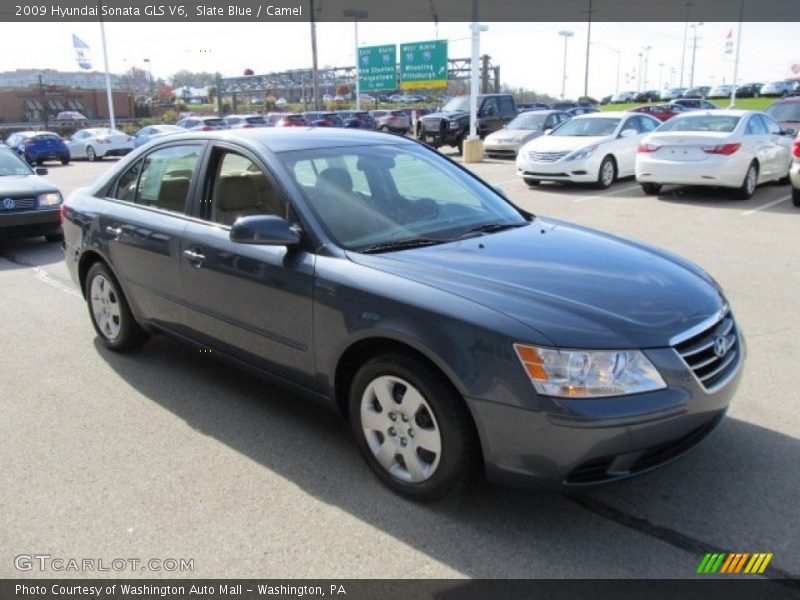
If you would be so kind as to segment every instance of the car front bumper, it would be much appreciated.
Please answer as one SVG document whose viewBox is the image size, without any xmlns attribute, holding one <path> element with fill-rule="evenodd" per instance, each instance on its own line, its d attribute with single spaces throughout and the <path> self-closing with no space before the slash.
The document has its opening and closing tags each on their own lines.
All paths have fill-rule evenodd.
<svg viewBox="0 0 800 600">
<path fill-rule="evenodd" d="M 705 390 L 688 370 L 676 352 L 670 348 L 645 351 L 659 370 L 669 386 L 665 389 L 642 394 L 596 399 L 552 399 L 551 408 L 537 411 L 483 399 L 467 398 L 481 441 L 487 477 L 497 483 L 563 491 L 622 480 L 645 472 L 672 461 L 695 447 L 720 424 L 740 382 L 745 358 L 744 341 L 739 337 L 742 351 L 734 368 L 721 386 L 712 391 Z"/>
<path fill-rule="evenodd" d="M 484 142 L 484 154 L 492 154 L 507 157 L 516 157 L 521 145 L 519 142 L 500 141 L 486 140 Z"/>
<path fill-rule="evenodd" d="M 0 237 L 10 237 L 30 235 L 42 235 L 59 232 L 60 228 L 60 208 L 36 210 L 27 210 L 0 212 Z"/>
<path fill-rule="evenodd" d="M 600 153 L 596 153 L 586 159 L 578 160 L 568 160 L 562 159 L 552 162 L 537 162 L 519 156 L 516 163 L 518 176 L 533 179 L 552 181 L 567 181 L 579 183 L 592 183 L 598 180 L 599 169 L 601 160 L 604 155 Z"/>
</svg>

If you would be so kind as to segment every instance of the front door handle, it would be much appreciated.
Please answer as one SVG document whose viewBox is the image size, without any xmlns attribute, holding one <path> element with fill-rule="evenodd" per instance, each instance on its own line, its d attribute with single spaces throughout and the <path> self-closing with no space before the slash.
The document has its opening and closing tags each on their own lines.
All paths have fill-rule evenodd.
<svg viewBox="0 0 800 600">
<path fill-rule="evenodd" d="M 113 238 L 117 239 L 121 236 L 123 231 L 121 227 L 116 226 L 118 227 L 107 226 L 105 229 L 106 233 L 113 237 Z"/>
<path fill-rule="evenodd" d="M 183 255 L 191 262 L 193 266 L 199 268 L 204 260 L 206 259 L 206 256 L 200 252 L 190 249 L 186 249 L 188 250 L 184 250 Z"/>
</svg>

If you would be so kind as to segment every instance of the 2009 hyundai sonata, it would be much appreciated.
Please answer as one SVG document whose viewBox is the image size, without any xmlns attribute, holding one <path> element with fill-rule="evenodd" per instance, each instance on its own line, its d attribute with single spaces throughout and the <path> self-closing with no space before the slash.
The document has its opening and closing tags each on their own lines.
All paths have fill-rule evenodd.
<svg viewBox="0 0 800 600">
<path fill-rule="evenodd" d="M 374 473 L 396 492 L 420 500 L 437 498 L 468 478 L 474 464 L 482 462 L 490 480 L 517 483 L 532 482 L 561 489 L 623 479 L 670 461 L 696 445 L 721 421 L 740 378 L 744 356 L 743 341 L 722 291 L 706 272 L 673 254 L 571 224 L 533 216 L 515 207 L 497 190 L 435 151 L 405 138 L 366 131 L 260 129 L 173 135 L 133 152 L 91 187 L 73 193 L 64 206 L 65 260 L 87 299 L 90 317 L 102 342 L 114 351 L 138 348 L 151 333 L 164 332 L 214 350 L 216 354 L 258 369 L 276 381 L 328 403 L 349 418 L 356 441 Z"/>
</svg>

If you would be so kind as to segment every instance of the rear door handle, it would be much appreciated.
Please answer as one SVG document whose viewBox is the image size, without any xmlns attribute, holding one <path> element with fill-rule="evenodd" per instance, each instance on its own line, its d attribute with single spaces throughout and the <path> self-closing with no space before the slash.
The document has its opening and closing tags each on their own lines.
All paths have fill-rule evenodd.
<svg viewBox="0 0 800 600">
<path fill-rule="evenodd" d="M 117 227 L 107 226 L 105 229 L 106 233 L 113 237 L 113 238 L 117 239 L 122 235 L 123 231 L 121 227 Z"/>
<path fill-rule="evenodd" d="M 206 256 L 200 252 L 195 252 L 197 251 L 191 249 L 183 250 L 183 255 L 196 267 L 200 267 L 202 263 L 206 258 Z"/>
</svg>

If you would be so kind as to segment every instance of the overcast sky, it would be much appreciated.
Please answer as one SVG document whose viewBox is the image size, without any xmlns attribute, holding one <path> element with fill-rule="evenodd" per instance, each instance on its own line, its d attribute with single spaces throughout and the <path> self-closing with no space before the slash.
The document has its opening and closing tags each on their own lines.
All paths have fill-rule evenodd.
<svg viewBox="0 0 800 600">
<path fill-rule="evenodd" d="M 122 72 L 133 66 L 145 68 L 144 58 L 150 58 L 155 77 L 166 77 L 179 70 L 218 71 L 226 76 L 241 75 L 245 67 L 261 73 L 311 66 L 310 25 L 285 23 L 106 23 L 106 33 L 111 72 Z M 559 96 L 561 89 L 564 49 L 564 39 L 557 34 L 561 29 L 574 32 L 568 43 L 566 97 L 576 97 L 583 92 L 586 49 L 586 23 L 491 23 L 481 39 L 481 53 L 489 54 L 501 70 L 502 82 Z M 598 98 L 616 91 L 618 52 L 620 57 L 620 90 L 635 89 L 640 54 L 648 45 L 647 89 L 679 81 L 685 23 L 597 23 L 593 23 L 589 81 L 589 94 Z M 3 47 L 25 50 L 3 53 L 0 70 L 23 68 L 52 68 L 62 70 L 78 70 L 70 40 L 73 32 L 89 44 L 94 67 L 102 70 L 100 24 L 90 23 L 26 23 L 3 27 Z M 745 23 L 743 27 L 739 82 L 777 80 L 790 76 L 790 64 L 800 63 L 800 23 Z M 470 53 L 469 30 L 466 23 L 400 23 L 365 23 L 359 25 L 360 46 L 447 38 L 450 58 L 468 57 Z M 730 83 L 733 75 L 733 55 L 724 54 L 726 34 L 732 30 L 735 37 L 737 24 L 732 23 L 706 23 L 696 28 L 698 35 L 694 84 L 703 85 Z M 318 23 L 319 65 L 352 66 L 354 46 L 352 23 Z M 689 84 L 694 29 L 689 27 L 683 84 Z M 30 43 L 30 39 L 45 40 L 49 43 Z"/>
</svg>

